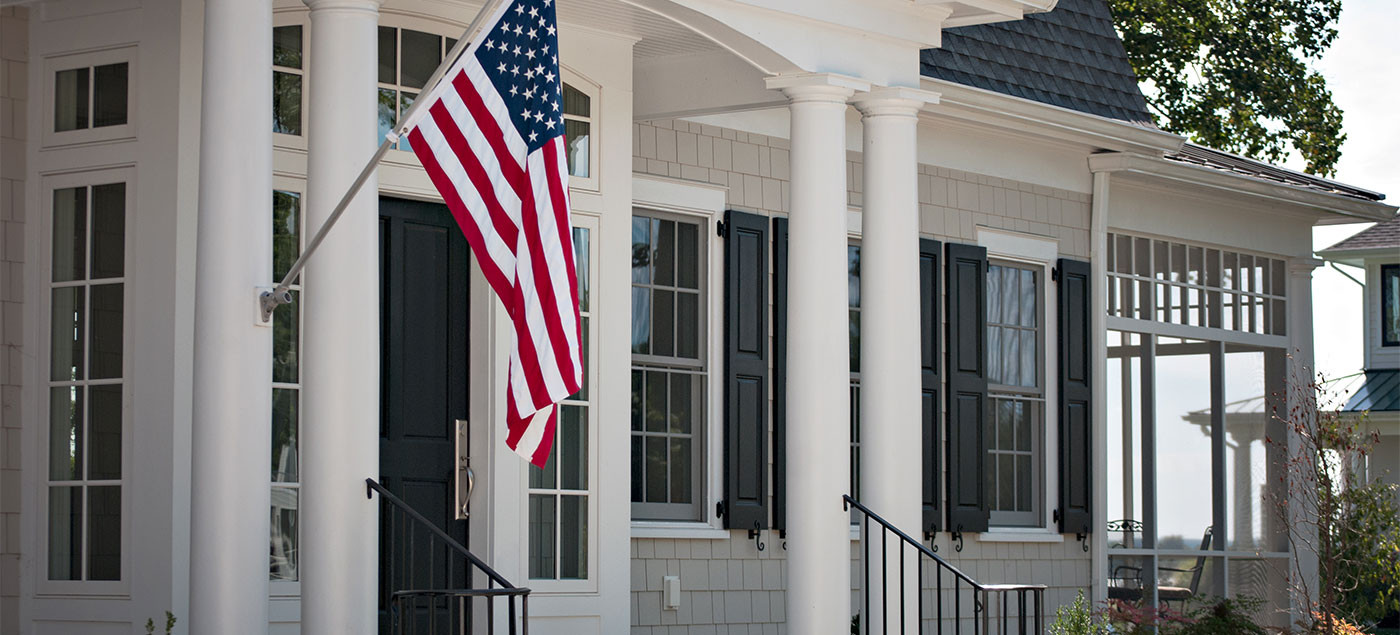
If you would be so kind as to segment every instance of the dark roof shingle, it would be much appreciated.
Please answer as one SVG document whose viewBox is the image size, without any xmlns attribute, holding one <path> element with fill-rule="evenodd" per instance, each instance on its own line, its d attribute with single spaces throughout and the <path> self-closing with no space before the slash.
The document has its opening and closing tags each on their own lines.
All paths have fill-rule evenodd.
<svg viewBox="0 0 1400 635">
<path fill-rule="evenodd" d="M 1325 252 L 1352 251 L 1392 248 L 1400 249 L 1400 214 L 1388 220 L 1378 223 L 1324 250 Z"/>
<path fill-rule="evenodd" d="M 1028 15 L 1023 20 L 947 29 L 943 33 L 943 47 L 922 51 L 922 75 L 1145 126 L 1154 125 L 1121 42 L 1113 26 L 1111 14 L 1104 0 L 1060 0 L 1056 8 L 1047 13 Z"/>
</svg>

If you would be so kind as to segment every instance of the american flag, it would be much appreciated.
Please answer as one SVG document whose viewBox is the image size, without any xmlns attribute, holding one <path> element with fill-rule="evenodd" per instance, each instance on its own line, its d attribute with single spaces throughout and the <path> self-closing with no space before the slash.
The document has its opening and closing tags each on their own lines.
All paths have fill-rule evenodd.
<svg viewBox="0 0 1400 635">
<path fill-rule="evenodd" d="M 425 103 L 399 125 L 460 226 L 491 287 L 504 304 L 514 328 L 507 384 L 507 446 L 541 468 L 548 458 L 553 441 L 558 401 L 580 390 L 582 373 L 576 276 L 571 235 L 557 30 L 553 0 L 512 0 L 499 5 L 480 35 L 443 75 L 443 79 L 420 98 Z"/>
</svg>

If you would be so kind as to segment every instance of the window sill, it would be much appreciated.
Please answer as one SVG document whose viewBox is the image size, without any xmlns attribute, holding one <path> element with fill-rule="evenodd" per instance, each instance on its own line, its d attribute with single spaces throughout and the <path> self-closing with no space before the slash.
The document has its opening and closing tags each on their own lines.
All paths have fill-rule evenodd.
<svg viewBox="0 0 1400 635">
<path fill-rule="evenodd" d="M 718 540 L 730 538 L 730 530 L 719 528 L 707 523 L 695 522 L 665 522 L 633 521 L 631 525 L 631 538 L 678 539 L 699 539 Z"/>
<path fill-rule="evenodd" d="M 978 542 L 999 543 L 1037 543 L 1052 544 L 1064 542 L 1064 535 L 1043 529 L 1000 529 L 994 528 L 988 531 L 977 534 Z"/>
</svg>

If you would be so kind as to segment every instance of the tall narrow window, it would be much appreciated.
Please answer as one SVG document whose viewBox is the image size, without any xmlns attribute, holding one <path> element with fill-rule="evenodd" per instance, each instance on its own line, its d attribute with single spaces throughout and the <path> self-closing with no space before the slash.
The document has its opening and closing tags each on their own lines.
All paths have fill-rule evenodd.
<svg viewBox="0 0 1400 635">
<path fill-rule="evenodd" d="M 860 402 L 861 297 L 860 292 L 861 274 L 860 267 L 861 249 L 859 245 L 851 244 L 847 249 L 848 287 L 848 328 L 850 388 L 850 461 L 851 469 L 849 486 L 851 496 L 859 500 L 861 495 L 860 482 L 861 461 L 860 444 L 861 435 Z M 859 521 L 854 509 L 851 516 L 853 523 Z"/>
<path fill-rule="evenodd" d="M 126 125 L 128 117 L 128 62 L 107 64 L 59 70 L 55 75 L 53 124 L 55 133 L 93 128 Z"/>
<path fill-rule="evenodd" d="M 1400 265 L 1389 264 L 1381 266 L 1381 314 L 1380 318 L 1381 340 L 1383 346 L 1400 346 Z"/>
<path fill-rule="evenodd" d="M 589 376 L 591 307 L 590 288 L 591 261 L 590 256 L 591 230 L 575 226 L 572 231 L 578 285 L 578 302 L 581 319 L 580 327 L 584 369 L 584 383 L 579 391 L 563 401 L 560 408 L 555 441 L 548 460 L 543 468 L 529 468 L 529 578 L 534 579 L 557 580 L 581 580 L 589 578 L 589 528 L 590 414 L 592 407 Z"/>
<path fill-rule="evenodd" d="M 591 177 L 590 152 L 592 118 L 591 111 L 591 97 L 566 83 L 563 88 L 563 107 L 565 123 L 565 133 L 567 144 L 567 158 L 569 173 L 573 177 L 586 178 Z"/>
<path fill-rule="evenodd" d="M 377 99 L 378 127 L 377 146 L 411 106 L 445 56 L 456 43 L 456 39 L 419 31 L 382 26 L 378 30 L 378 95 Z M 400 150 L 411 151 L 409 141 L 405 136 L 395 147 Z"/>
<path fill-rule="evenodd" d="M 1043 318 L 1041 269 L 1007 264 L 991 264 L 987 276 L 987 339 L 989 402 L 986 422 L 987 454 L 985 481 L 993 525 L 1039 526 L 1043 520 L 1040 513 L 1043 495 L 1043 449 L 1045 398 L 1043 376 Z"/>
<path fill-rule="evenodd" d="M 113 183 L 54 190 L 53 194 L 51 282 L 48 463 L 47 496 L 48 580 L 114 581 L 122 578 L 122 493 L 124 433 L 124 284 L 126 183 Z"/>
<path fill-rule="evenodd" d="M 281 134 L 302 135 L 303 44 L 303 27 L 299 25 L 279 26 L 273 29 L 273 131 Z"/>
<path fill-rule="evenodd" d="M 634 519 L 697 520 L 701 518 L 703 437 L 707 401 L 705 339 L 704 232 L 699 222 L 636 213 L 633 217 L 631 349 L 632 353 L 631 399 L 632 497 Z"/>
<path fill-rule="evenodd" d="M 294 302 L 278 307 L 273 317 L 272 403 L 271 502 L 271 523 L 269 575 L 272 580 L 299 581 L 299 452 L 300 342 L 299 283 L 291 286 Z M 280 282 L 299 255 L 301 234 L 301 194 L 276 190 L 273 194 L 273 283 Z"/>
</svg>

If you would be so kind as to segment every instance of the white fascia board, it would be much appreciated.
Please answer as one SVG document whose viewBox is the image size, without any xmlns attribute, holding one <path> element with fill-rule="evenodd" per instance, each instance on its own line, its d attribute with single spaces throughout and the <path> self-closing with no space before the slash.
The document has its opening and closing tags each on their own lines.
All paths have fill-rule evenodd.
<svg viewBox="0 0 1400 635">
<path fill-rule="evenodd" d="M 916 4 L 947 4 L 953 7 L 952 15 L 945 22 L 945 27 L 950 28 L 1019 19 L 1026 14 L 1048 12 L 1056 6 L 1058 0 L 914 0 Z"/>
<path fill-rule="evenodd" d="M 1400 262 L 1400 247 L 1392 246 L 1366 249 L 1327 250 L 1315 252 L 1318 257 L 1327 260 L 1359 267 L 1365 267 L 1371 259 L 1381 263 Z"/>
<path fill-rule="evenodd" d="M 1083 144 L 1097 149 L 1157 155 L 1179 151 L 1185 142 L 1185 138 L 1172 133 L 982 89 L 944 80 L 924 77 L 921 82 L 924 89 L 940 93 L 941 97 L 938 104 L 925 107 L 925 115 L 949 117 L 1065 141 Z"/>
<path fill-rule="evenodd" d="M 1318 221 L 1333 215 L 1347 217 L 1352 221 L 1379 221 L 1391 218 L 1398 208 L 1383 203 L 1366 201 L 1334 194 L 1304 189 L 1282 184 L 1252 176 L 1227 172 L 1166 159 L 1161 157 L 1124 152 L 1094 154 L 1089 157 L 1090 172 L 1109 172 L 1120 178 L 1138 178 L 1147 181 L 1175 181 L 1215 190 L 1221 193 L 1251 198 L 1267 204 L 1284 204 L 1310 212 Z"/>
</svg>

